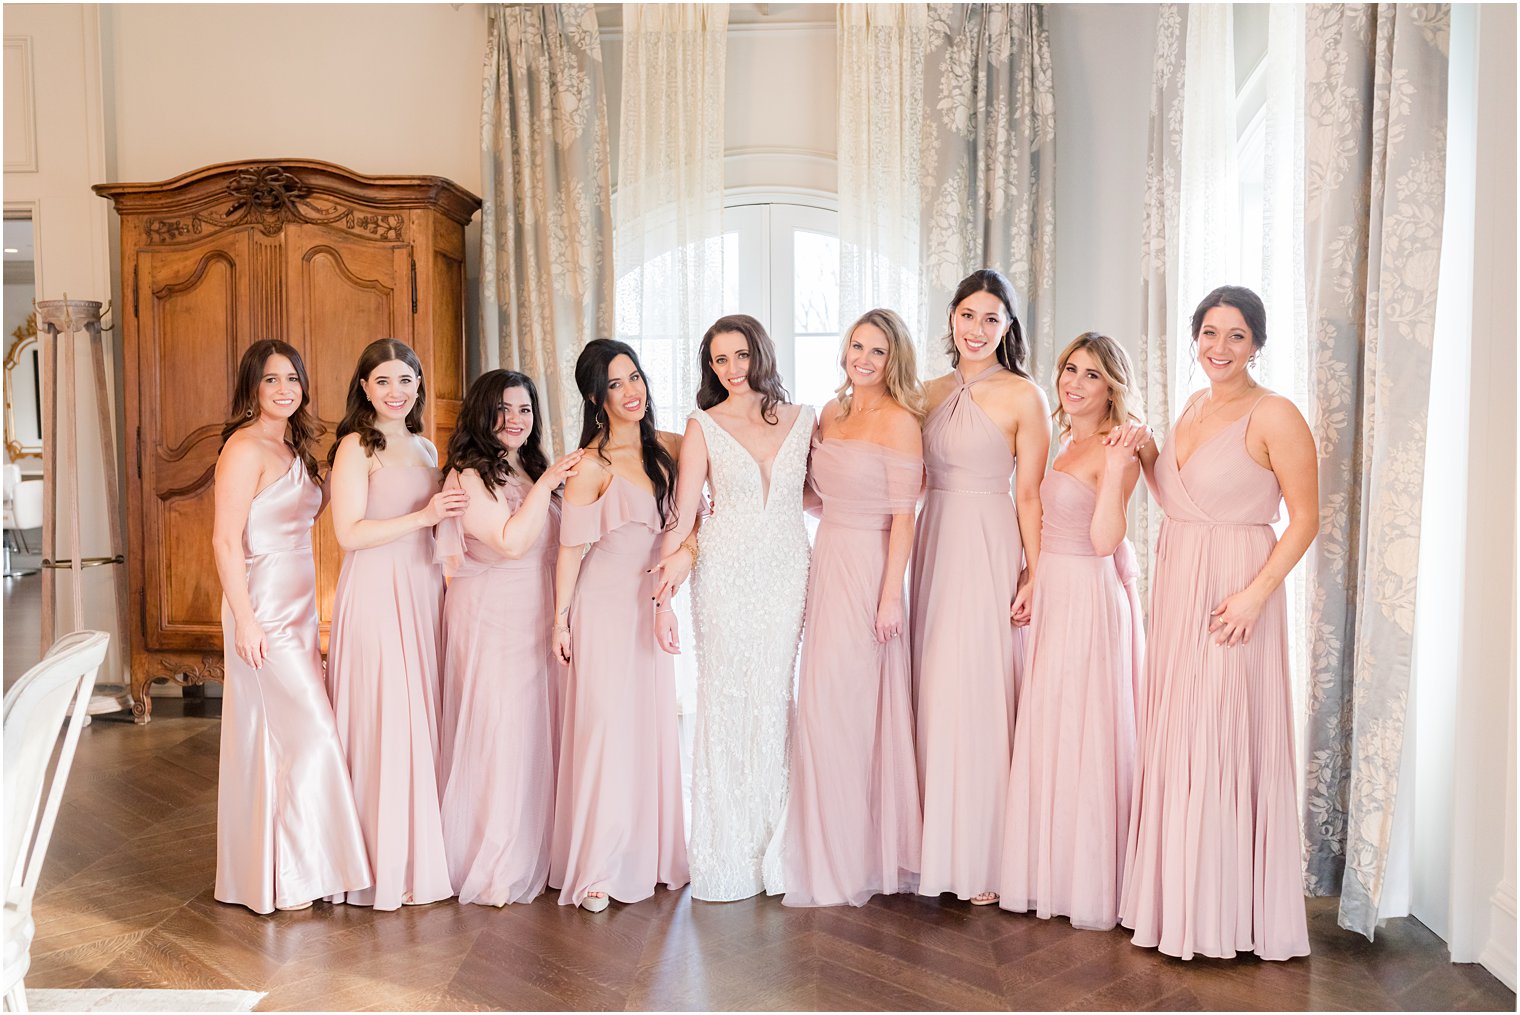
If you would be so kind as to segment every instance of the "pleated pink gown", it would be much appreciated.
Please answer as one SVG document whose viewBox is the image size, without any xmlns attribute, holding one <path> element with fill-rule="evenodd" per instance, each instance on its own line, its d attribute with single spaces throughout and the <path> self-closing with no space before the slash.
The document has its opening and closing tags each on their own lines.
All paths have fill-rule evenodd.
<svg viewBox="0 0 1520 1015">
<path fill-rule="evenodd" d="M 348 894 L 347 902 L 392 911 L 406 902 L 425 904 L 452 897 L 439 809 L 438 746 L 440 622 L 443 594 L 442 570 L 434 560 L 433 530 L 422 529 L 381 545 L 347 552 L 339 575 L 330 634 L 329 689 L 375 880 L 373 888 Z M 421 510 L 439 488 L 438 470 L 424 466 L 387 466 L 370 473 L 366 518 L 385 519 Z"/>
<path fill-rule="evenodd" d="M 370 870 L 342 752 L 325 689 L 320 649 L 311 529 L 323 496 L 298 457 L 287 473 L 254 496 L 243 537 L 249 596 L 267 643 L 267 657 L 261 669 L 249 668 L 234 651 L 236 623 L 224 598 L 222 608 L 225 672 L 220 751 L 215 898 L 262 913 L 366 888 L 371 884 Z"/>
<path fill-rule="evenodd" d="M 503 558 L 465 532 L 461 517 L 446 519 L 437 526 L 437 553 L 449 582 L 444 602 L 442 704 L 440 767 L 444 780 L 441 810 L 445 846 L 453 889 L 461 902 L 498 906 L 532 900 L 546 888 L 549 867 L 562 669 L 552 658 L 553 576 L 558 543 L 558 500 L 536 542 L 520 559 Z M 530 488 L 526 482 L 511 477 L 494 492 L 514 512 Z M 451 471 L 444 486 L 458 488 L 458 474 Z"/>
<path fill-rule="evenodd" d="M 1185 959 L 1198 955 L 1229 958 L 1244 950 L 1275 961 L 1308 954 L 1296 790 L 1284 589 L 1271 595 L 1247 645 L 1219 646 L 1207 630 L 1214 608 L 1253 581 L 1277 542 L 1271 527 L 1282 494 L 1274 475 L 1251 459 L 1245 444 L 1249 413 L 1206 440 L 1180 469 L 1172 442 L 1163 448 L 1154 471 L 1164 513 L 1153 589 L 1144 704 L 1140 714 L 1138 764 L 1120 918 L 1134 932 L 1133 943 Z"/>
<path fill-rule="evenodd" d="M 560 543 L 569 546 L 591 545 L 582 562 L 571 607 L 571 662 L 566 686 L 549 884 L 561 889 L 560 905 L 579 905 L 589 891 L 602 891 L 621 903 L 634 903 L 650 897 L 659 882 L 674 890 L 689 882 L 684 826 L 673 657 L 660 649 L 654 639 L 653 578 L 646 572 L 658 562 L 661 524 L 653 495 L 617 475 L 599 499 L 590 505 L 565 504 L 560 529 Z"/>
<path fill-rule="evenodd" d="M 1097 555 L 1089 535 L 1098 494 L 1071 474 L 1051 468 L 1041 483 L 1043 515 L 1041 547 L 1013 750 L 1000 883 L 1000 905 L 1008 911 L 1065 916 L 1078 928 L 1104 930 L 1115 927 L 1124 865 L 1134 771 L 1136 703 L 1139 692 L 1144 638 L 1138 598 L 1134 552 L 1126 539 L 1112 555 Z"/>
<path fill-rule="evenodd" d="M 1003 433 L 972 397 L 973 386 L 1006 369 L 996 362 L 968 382 L 956 371 L 957 388 L 924 422 L 924 448 L 928 485 L 917 527 L 911 584 L 914 699 L 916 704 L 918 773 L 923 805 L 922 871 L 918 891 L 929 896 L 951 891 L 964 900 L 997 888 L 1023 635 L 1008 618 L 1024 554 L 1010 485 L 1015 462 Z"/>
<path fill-rule="evenodd" d="M 822 503 L 809 580 L 791 768 L 792 780 L 785 839 L 786 906 L 864 905 L 873 895 L 915 891 L 918 880 L 921 822 L 913 741 L 910 656 L 907 634 L 878 645 L 874 625 L 886 563 L 891 515 L 913 511 L 922 483 L 923 460 L 860 440 L 814 440 L 808 482 Z"/>
</svg>

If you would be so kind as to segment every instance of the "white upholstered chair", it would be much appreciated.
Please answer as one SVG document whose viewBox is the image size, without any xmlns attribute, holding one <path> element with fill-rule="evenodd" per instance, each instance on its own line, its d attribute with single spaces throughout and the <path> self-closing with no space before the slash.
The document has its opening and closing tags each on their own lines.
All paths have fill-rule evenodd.
<svg viewBox="0 0 1520 1015">
<path fill-rule="evenodd" d="M 24 535 L 25 530 L 42 527 L 43 521 L 43 480 L 22 480 L 20 468 L 13 463 L 5 463 L 4 468 L 4 576 L 8 578 L 36 574 L 38 569 L 12 570 L 10 556 L 13 541 L 18 541 L 22 547 L 31 552 Z"/>
<path fill-rule="evenodd" d="M 3 986 L 5 1008 L 9 1011 L 27 1011 L 24 985 L 35 928 L 31 916 L 32 902 L 96 677 L 107 651 L 109 635 L 95 631 L 80 631 L 65 636 L 4 695 L 3 734 L 4 821 L 3 826 L 4 870 L 8 878 L 3 911 Z M 64 743 L 57 747 L 61 729 Z"/>
</svg>

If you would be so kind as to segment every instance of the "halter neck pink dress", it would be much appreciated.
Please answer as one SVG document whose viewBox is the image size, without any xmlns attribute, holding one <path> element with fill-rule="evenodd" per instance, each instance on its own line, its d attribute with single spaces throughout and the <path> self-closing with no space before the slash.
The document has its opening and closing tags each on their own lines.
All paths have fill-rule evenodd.
<svg viewBox="0 0 1520 1015">
<path fill-rule="evenodd" d="M 421 529 L 384 544 L 346 552 L 339 575 L 330 634 L 329 688 L 340 739 L 344 746 L 375 881 L 373 888 L 349 894 L 347 902 L 391 911 L 405 903 L 426 904 L 452 897 L 439 810 L 438 742 L 440 622 L 443 594 L 442 572 L 434 560 L 433 530 Z M 437 470 L 426 466 L 386 466 L 369 473 L 366 518 L 386 519 L 421 510 L 440 487 Z"/>
<path fill-rule="evenodd" d="M 461 902 L 498 906 L 531 900 L 544 891 L 548 876 L 563 669 L 552 657 L 553 575 L 558 543 L 559 501 L 553 499 L 545 526 L 527 552 L 517 559 L 502 557 L 465 531 L 467 516 L 444 519 L 437 527 L 437 556 L 450 580 L 444 600 L 442 703 L 439 768 L 444 780 L 441 809 L 445 848 L 453 887 Z M 494 493 L 514 513 L 521 505 L 531 485 L 522 477 L 509 477 Z M 450 470 L 443 487 L 459 488 L 459 474 Z"/>
<path fill-rule="evenodd" d="M 590 545 L 581 565 L 571 606 L 571 658 L 565 692 L 563 726 L 552 839 L 550 885 L 561 889 L 560 905 L 579 905 L 590 891 L 602 891 L 621 903 L 633 903 L 650 897 L 659 882 L 674 890 L 689 882 L 684 826 L 673 657 L 659 648 L 654 637 L 654 581 L 648 570 L 658 563 L 662 527 L 654 496 L 617 475 L 592 505 L 564 504 L 559 539 L 564 546 Z"/>
<path fill-rule="evenodd" d="M 924 837 L 919 892 L 930 896 L 952 891 L 962 900 L 997 889 L 1015 712 L 1024 636 L 1009 617 L 1023 558 L 1018 519 L 1010 488 L 1015 461 L 1003 433 L 972 396 L 974 386 L 1007 369 L 995 362 L 968 381 L 956 370 L 956 389 L 924 422 L 924 449 L 928 486 L 917 525 L 911 584 L 914 701 L 916 705 L 918 774 L 922 796 Z"/>
<path fill-rule="evenodd" d="M 1135 717 L 1144 643 L 1133 548 L 1125 539 L 1112 555 L 1097 555 L 1089 536 L 1098 493 L 1073 475 L 1051 467 L 1040 484 L 1043 513 L 1040 565 L 1036 577 L 1010 776 L 1000 884 L 1000 906 L 1008 911 L 1067 916 L 1075 927 L 1107 931 L 1116 924 L 1131 803 L 1135 747 Z"/>
<path fill-rule="evenodd" d="M 285 474 L 253 497 L 243 537 L 249 597 L 267 642 L 267 659 L 257 671 L 244 663 L 235 650 L 236 623 L 224 597 L 222 608 L 225 674 L 220 750 L 215 898 L 263 913 L 367 888 L 372 880 L 344 759 L 326 694 L 320 649 L 311 527 L 323 501 L 321 492 L 298 456 Z"/>
<path fill-rule="evenodd" d="M 1246 414 L 1205 440 L 1179 468 L 1174 441 L 1166 443 L 1154 468 L 1164 518 L 1159 539 L 1133 807 L 1120 912 L 1122 925 L 1134 929 L 1133 943 L 1186 959 L 1198 955 L 1228 959 L 1243 950 L 1274 961 L 1308 954 L 1287 647 L 1285 592 L 1280 586 L 1268 599 L 1248 644 L 1221 647 L 1207 631 L 1214 608 L 1255 579 L 1277 541 L 1269 524 L 1276 518 L 1282 492 L 1273 473 L 1250 458 L 1245 437 L 1255 406 Z"/>
<path fill-rule="evenodd" d="M 822 506 L 809 579 L 791 767 L 791 790 L 785 835 L 785 906 L 864 905 L 872 895 L 914 891 L 917 883 L 921 822 L 913 746 L 910 657 L 906 634 L 878 645 L 873 634 L 893 514 L 912 513 L 922 485 L 923 460 L 866 441 L 814 438 L 808 483 Z"/>
</svg>

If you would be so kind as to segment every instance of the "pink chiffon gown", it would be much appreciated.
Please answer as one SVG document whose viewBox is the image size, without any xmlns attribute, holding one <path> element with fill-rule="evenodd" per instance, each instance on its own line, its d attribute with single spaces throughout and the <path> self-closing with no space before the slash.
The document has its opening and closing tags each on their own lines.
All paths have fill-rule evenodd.
<svg viewBox="0 0 1520 1015">
<path fill-rule="evenodd" d="M 1162 449 L 1154 471 L 1163 512 L 1153 590 L 1144 700 L 1138 730 L 1138 765 L 1120 913 L 1122 925 L 1134 930 L 1133 943 L 1186 959 L 1198 955 L 1227 959 L 1244 950 L 1273 961 L 1309 954 L 1297 803 L 1284 589 L 1279 587 L 1267 601 L 1248 644 L 1221 647 L 1208 632 L 1211 610 L 1253 581 L 1277 542 L 1271 528 L 1282 495 L 1274 474 L 1251 459 L 1244 441 L 1253 410 L 1204 441 L 1180 468 L 1172 441 Z"/>
<path fill-rule="evenodd" d="M 372 888 L 348 894 L 348 903 L 392 911 L 405 903 L 426 904 L 452 897 L 439 808 L 438 745 L 440 627 L 443 593 L 442 571 L 434 560 L 433 530 L 421 529 L 380 545 L 346 552 L 338 580 L 330 637 L 329 690 L 375 880 Z M 424 466 L 388 466 L 370 473 L 366 518 L 383 520 L 420 510 L 439 489 L 438 470 Z"/>
<path fill-rule="evenodd" d="M 579 905 L 590 891 L 602 891 L 621 903 L 634 903 L 650 897 L 659 882 L 674 890 L 689 882 L 684 826 L 673 657 L 659 648 L 654 637 L 653 577 L 646 572 L 658 562 L 662 529 L 654 495 L 617 475 L 592 505 L 564 505 L 559 537 L 563 546 L 591 545 L 583 560 L 571 606 L 571 659 L 566 687 L 551 855 L 550 885 L 561 889 L 560 905 Z"/>
<path fill-rule="evenodd" d="M 873 628 L 886 564 L 891 515 L 912 512 L 922 485 L 923 460 L 863 440 L 814 439 L 808 482 L 822 506 L 809 579 L 791 767 L 791 790 L 785 834 L 785 906 L 864 905 L 873 895 L 915 891 L 922 831 L 913 741 L 910 658 L 907 634 L 878 645 Z"/>
<path fill-rule="evenodd" d="M 1071 474 L 1051 468 L 1041 483 L 1043 515 L 1040 563 L 1036 577 L 1008 791 L 999 905 L 1008 911 L 1067 916 L 1075 927 L 1106 931 L 1117 923 L 1134 773 L 1135 721 L 1144 643 L 1133 548 L 1126 539 L 1112 555 L 1097 555 L 1089 535 L 1098 493 Z"/>
<path fill-rule="evenodd" d="M 253 499 L 243 537 L 248 589 L 256 618 L 265 633 L 268 654 L 261 669 L 250 668 L 235 652 L 236 623 L 224 597 L 222 608 L 225 655 L 225 676 L 220 750 L 215 898 L 263 913 L 369 887 L 371 875 L 343 755 L 325 689 L 320 648 L 311 529 L 323 497 L 298 456 L 284 476 L 260 491 Z"/>
<path fill-rule="evenodd" d="M 928 484 L 917 526 L 911 584 L 913 678 L 916 709 L 918 774 L 923 810 L 922 868 L 918 892 L 929 896 L 951 891 L 963 900 L 997 889 L 1023 633 L 1011 624 L 1009 615 L 1023 558 L 1018 520 L 1010 488 L 1015 461 L 1003 433 L 972 397 L 973 386 L 1007 369 L 995 362 L 968 381 L 956 370 L 956 390 L 929 416 L 924 425 L 924 450 Z"/>
<path fill-rule="evenodd" d="M 562 668 L 552 658 L 554 560 L 557 552 L 559 506 L 555 499 L 543 530 L 528 551 L 517 560 L 500 556 L 465 531 L 464 518 L 447 518 L 437 526 L 437 555 L 449 580 L 444 602 L 442 704 L 439 769 L 444 779 L 441 813 L 451 883 L 460 902 L 497 906 L 530 901 L 544 891 L 548 879 Z M 531 486 L 523 479 L 510 476 L 494 493 L 512 512 L 517 510 Z M 458 473 L 450 471 L 444 488 L 459 488 Z"/>
</svg>

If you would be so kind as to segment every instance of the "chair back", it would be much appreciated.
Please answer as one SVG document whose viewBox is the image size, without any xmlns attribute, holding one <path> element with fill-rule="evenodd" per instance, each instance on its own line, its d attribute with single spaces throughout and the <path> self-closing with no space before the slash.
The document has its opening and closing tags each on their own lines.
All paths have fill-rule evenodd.
<svg viewBox="0 0 1520 1015">
<path fill-rule="evenodd" d="M 105 657 L 110 635 L 96 631 L 78 631 L 65 636 L 5 694 L 3 710 L 4 860 L 7 879 L 6 904 L 29 911 L 99 668 Z M 67 720 L 62 746 L 58 747 L 59 733 Z"/>
<path fill-rule="evenodd" d="M 13 491 L 11 506 L 12 522 L 11 527 L 19 529 L 32 529 L 41 527 L 43 523 L 44 482 L 40 480 L 22 480 Z"/>
<path fill-rule="evenodd" d="M 6 501 L 10 500 L 17 485 L 21 482 L 22 474 L 20 466 L 14 463 L 6 462 L 3 466 L 3 494 Z"/>
</svg>

